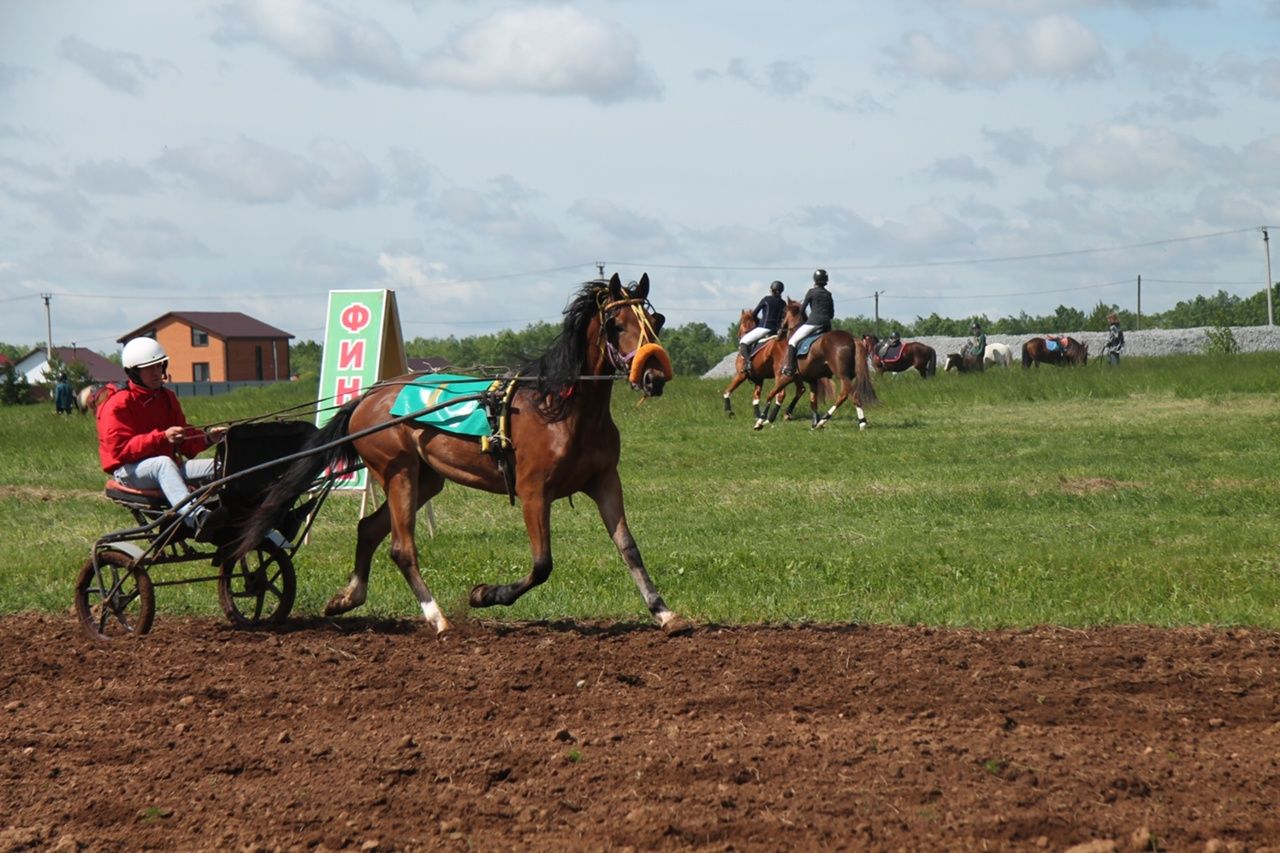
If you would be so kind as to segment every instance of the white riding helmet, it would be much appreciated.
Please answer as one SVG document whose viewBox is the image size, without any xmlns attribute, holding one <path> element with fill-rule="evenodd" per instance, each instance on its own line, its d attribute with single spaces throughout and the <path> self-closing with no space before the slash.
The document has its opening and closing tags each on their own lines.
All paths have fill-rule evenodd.
<svg viewBox="0 0 1280 853">
<path fill-rule="evenodd" d="M 122 357 L 122 366 L 127 370 L 146 367 L 164 362 L 168 360 L 167 354 L 157 341 L 149 337 L 139 337 L 131 340 L 124 346 Z"/>
</svg>

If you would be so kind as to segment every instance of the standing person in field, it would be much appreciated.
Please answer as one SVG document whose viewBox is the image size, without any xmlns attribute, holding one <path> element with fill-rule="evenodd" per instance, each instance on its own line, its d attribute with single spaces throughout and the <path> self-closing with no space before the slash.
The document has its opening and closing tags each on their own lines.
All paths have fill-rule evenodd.
<svg viewBox="0 0 1280 853">
<path fill-rule="evenodd" d="M 122 363 L 129 381 L 125 388 L 111 395 L 100 407 L 97 414 L 100 459 L 103 470 L 125 486 L 142 489 L 159 488 L 175 508 L 189 495 L 188 481 L 210 477 L 215 460 L 193 458 L 223 437 L 226 428 L 215 428 L 203 431 L 189 424 L 175 393 L 164 387 L 167 376 L 168 357 L 163 348 L 154 339 L 144 337 L 131 340 L 124 346 Z M 208 538 L 215 522 L 209 509 L 188 504 L 177 510 L 185 523 L 203 540 Z"/>
<path fill-rule="evenodd" d="M 1125 345 L 1124 336 L 1119 324 L 1119 317 L 1114 313 L 1110 313 L 1107 318 L 1109 323 L 1108 338 L 1104 346 L 1104 351 L 1109 365 L 1114 366 L 1119 365 L 1120 355 Z"/>
<path fill-rule="evenodd" d="M 74 408 L 74 393 L 66 372 L 64 372 L 59 374 L 54 390 L 54 399 L 56 414 L 71 414 Z"/>
<path fill-rule="evenodd" d="M 743 335 L 739 341 L 739 352 L 742 362 L 739 372 L 745 375 L 750 371 L 750 353 L 751 345 L 766 337 L 777 334 L 785 311 L 785 302 L 781 296 L 784 290 L 784 283 L 775 279 L 770 286 L 770 293 L 762 298 L 752 313 L 758 325 Z"/>
<path fill-rule="evenodd" d="M 813 275 L 814 285 L 807 291 L 800 311 L 806 320 L 789 338 L 785 365 L 782 371 L 784 376 L 794 376 L 797 370 L 797 345 L 812 333 L 819 331 L 823 332 L 830 331 L 834 317 L 833 298 L 827 289 L 828 275 L 824 269 L 817 269 Z"/>
</svg>

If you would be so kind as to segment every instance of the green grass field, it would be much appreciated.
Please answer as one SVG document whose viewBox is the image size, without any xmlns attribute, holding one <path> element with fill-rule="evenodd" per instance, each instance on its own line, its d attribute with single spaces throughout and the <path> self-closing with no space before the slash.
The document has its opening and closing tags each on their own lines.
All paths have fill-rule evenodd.
<svg viewBox="0 0 1280 853">
<path fill-rule="evenodd" d="M 882 407 L 868 411 L 872 428 L 859 433 L 849 404 L 825 431 L 812 432 L 800 421 L 753 433 L 747 389 L 739 389 L 732 421 L 722 414 L 721 381 L 676 379 L 664 397 L 644 402 L 622 386 L 615 391 L 615 416 L 623 435 L 622 473 L 630 522 L 653 578 L 673 609 L 704 623 L 865 622 L 997 627 L 1049 623 L 1078 626 L 1124 623 L 1280 626 L 1280 494 L 1275 465 L 1280 436 L 1280 353 L 1128 360 L 1119 368 L 1012 370 L 974 376 L 878 377 Z M 59 418 L 47 405 L 0 409 L 0 612 L 69 609 L 75 575 L 98 535 L 129 524 L 128 515 L 103 499 L 91 418 Z M 501 497 L 449 486 L 436 501 L 437 536 L 419 526 L 425 578 L 450 614 L 458 617 L 471 584 L 512 580 L 529 570 L 529 550 L 520 514 Z M 487 611 L 486 616 L 521 619 L 577 618 L 647 619 L 643 604 L 587 497 L 557 503 L 553 515 L 554 574 L 513 608 Z M 295 614 L 316 614 L 349 572 L 359 500 L 347 493 L 330 499 L 309 543 L 297 555 L 299 590 Z M 185 402 L 192 422 L 203 423 L 267 412 L 311 399 L 309 382 Z M 384 549 L 373 572 L 367 615 L 409 617 L 418 609 Z M 157 619 L 177 613 L 220 614 L 213 584 L 158 589 Z"/>
</svg>

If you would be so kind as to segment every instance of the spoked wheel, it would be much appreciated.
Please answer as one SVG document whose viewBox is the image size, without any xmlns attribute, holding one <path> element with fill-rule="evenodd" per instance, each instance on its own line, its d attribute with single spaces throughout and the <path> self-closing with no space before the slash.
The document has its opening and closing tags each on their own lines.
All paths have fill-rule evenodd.
<svg viewBox="0 0 1280 853">
<path fill-rule="evenodd" d="M 151 631 L 154 615 L 154 595 L 152 583 L 145 569 L 138 567 L 130 568 L 131 557 L 124 552 L 109 549 L 98 552 L 96 568 L 92 557 L 85 563 L 78 576 L 75 595 L 75 608 L 82 627 L 88 636 L 96 642 L 105 643 L 118 638 L 143 635 Z"/>
<path fill-rule="evenodd" d="M 275 627 L 283 623 L 290 613 L 295 599 L 296 585 L 295 571 L 290 557 L 286 550 L 269 540 L 265 540 L 237 560 L 222 565 L 218 583 L 219 601 L 229 620 L 238 627 L 247 628 Z"/>
</svg>

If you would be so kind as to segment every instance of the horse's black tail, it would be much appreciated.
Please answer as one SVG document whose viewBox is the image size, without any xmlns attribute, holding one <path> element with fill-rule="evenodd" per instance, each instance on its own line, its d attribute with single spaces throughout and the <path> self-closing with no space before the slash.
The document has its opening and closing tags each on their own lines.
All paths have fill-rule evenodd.
<svg viewBox="0 0 1280 853">
<path fill-rule="evenodd" d="M 1025 368 L 1030 368 L 1032 361 L 1032 357 L 1029 351 L 1029 345 L 1025 342 L 1022 347 L 1022 366 Z"/>
<path fill-rule="evenodd" d="M 325 426 L 315 433 L 303 447 L 303 451 L 317 449 L 315 453 L 300 458 L 287 466 L 284 472 L 267 490 L 254 512 L 247 520 L 232 544 L 232 559 L 237 559 L 258 545 L 299 497 L 313 485 L 320 474 L 327 468 L 340 471 L 354 467 L 361 460 L 349 441 L 324 451 L 318 450 L 346 435 L 351 416 L 361 399 L 357 398 L 344 405 Z"/>
</svg>

